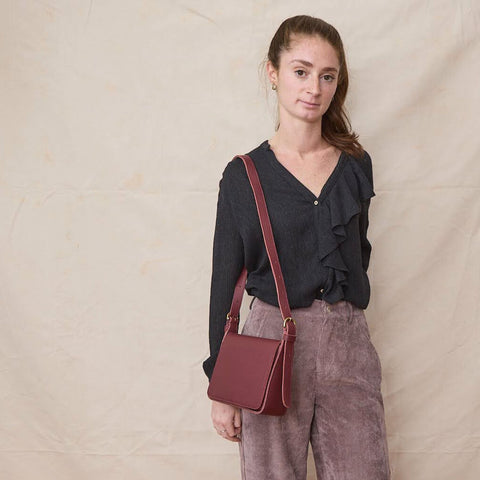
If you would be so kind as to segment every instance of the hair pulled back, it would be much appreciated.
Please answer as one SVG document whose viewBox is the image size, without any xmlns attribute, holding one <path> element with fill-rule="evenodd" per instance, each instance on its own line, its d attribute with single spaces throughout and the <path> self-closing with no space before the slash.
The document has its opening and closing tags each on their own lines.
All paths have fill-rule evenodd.
<svg viewBox="0 0 480 480">
<path fill-rule="evenodd" d="M 364 152 L 361 144 L 357 141 L 358 135 L 351 130 L 351 125 L 344 108 L 344 104 L 348 89 L 349 81 L 343 42 L 338 32 L 333 26 L 321 19 L 306 15 L 299 15 L 288 18 L 282 22 L 271 41 L 267 56 L 276 70 L 280 69 L 280 59 L 282 52 L 290 49 L 292 41 L 303 36 L 318 36 L 326 41 L 333 47 L 337 54 L 340 66 L 337 87 L 335 94 L 328 109 L 322 117 L 322 137 L 331 144 L 357 158 L 363 157 Z M 279 130 L 279 122 L 274 130 Z"/>
</svg>

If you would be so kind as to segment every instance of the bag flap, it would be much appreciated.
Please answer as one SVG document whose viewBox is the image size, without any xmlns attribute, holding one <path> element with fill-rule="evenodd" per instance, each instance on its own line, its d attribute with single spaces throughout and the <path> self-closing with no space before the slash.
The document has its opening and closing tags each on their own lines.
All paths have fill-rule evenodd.
<svg viewBox="0 0 480 480">
<path fill-rule="evenodd" d="M 230 332 L 224 337 L 207 392 L 210 399 L 255 410 L 260 408 L 264 397 L 270 373 L 282 341 L 239 334 Z"/>
</svg>

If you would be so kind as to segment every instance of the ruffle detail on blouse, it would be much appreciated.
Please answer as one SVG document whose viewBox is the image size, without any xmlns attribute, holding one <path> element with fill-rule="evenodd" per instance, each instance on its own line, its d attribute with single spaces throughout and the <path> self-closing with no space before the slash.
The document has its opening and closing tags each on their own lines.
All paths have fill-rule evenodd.
<svg viewBox="0 0 480 480">
<path fill-rule="evenodd" d="M 361 212 L 361 203 L 375 195 L 372 185 L 358 161 L 354 159 L 348 159 L 343 171 L 339 176 L 321 205 L 322 211 L 320 217 L 319 256 L 321 264 L 328 269 L 328 279 L 324 289 L 323 298 L 331 304 L 345 297 L 344 292 L 348 285 L 348 269 L 341 254 L 339 246 L 345 241 L 347 235 L 345 227 L 353 217 Z"/>
</svg>

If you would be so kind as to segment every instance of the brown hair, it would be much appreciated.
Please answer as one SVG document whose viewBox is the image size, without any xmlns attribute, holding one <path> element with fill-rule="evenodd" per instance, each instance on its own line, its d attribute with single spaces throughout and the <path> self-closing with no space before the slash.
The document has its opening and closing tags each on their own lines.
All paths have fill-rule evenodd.
<svg viewBox="0 0 480 480">
<path fill-rule="evenodd" d="M 322 137 L 331 144 L 357 158 L 362 158 L 365 153 L 361 145 L 357 140 L 358 135 L 351 130 L 351 125 L 344 108 L 344 104 L 348 89 L 349 81 L 344 49 L 340 35 L 334 27 L 321 19 L 306 15 L 299 15 L 285 19 L 272 38 L 266 59 L 262 63 L 264 67 L 269 59 L 277 71 L 279 70 L 281 53 L 291 47 L 291 43 L 295 36 L 310 36 L 317 35 L 328 42 L 335 50 L 339 59 L 340 68 L 336 92 L 328 109 L 322 117 Z M 279 122 L 274 130 L 279 130 Z"/>
</svg>

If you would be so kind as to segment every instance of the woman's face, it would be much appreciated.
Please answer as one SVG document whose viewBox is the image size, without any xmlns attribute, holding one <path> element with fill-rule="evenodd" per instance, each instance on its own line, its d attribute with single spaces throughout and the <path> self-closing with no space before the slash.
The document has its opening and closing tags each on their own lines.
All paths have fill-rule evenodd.
<svg viewBox="0 0 480 480">
<path fill-rule="evenodd" d="M 270 81 L 277 85 L 277 92 L 280 118 L 280 122 L 285 115 L 290 116 L 308 122 L 317 122 L 328 109 L 337 87 L 339 68 L 339 61 L 335 50 L 330 44 L 319 36 L 303 36 L 292 39 L 290 50 L 281 52 L 279 71 L 276 71 L 270 61 L 267 64 L 267 70 Z"/>
</svg>

